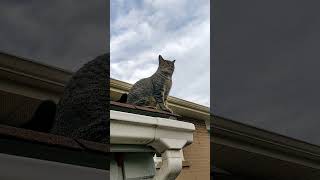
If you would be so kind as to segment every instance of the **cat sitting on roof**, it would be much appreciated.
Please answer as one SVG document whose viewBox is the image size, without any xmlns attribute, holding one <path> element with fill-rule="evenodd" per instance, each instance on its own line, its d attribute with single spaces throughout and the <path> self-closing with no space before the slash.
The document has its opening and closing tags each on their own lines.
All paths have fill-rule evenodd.
<svg viewBox="0 0 320 180">
<path fill-rule="evenodd" d="M 143 106 L 157 109 L 165 111 L 172 113 L 172 111 L 167 105 L 167 98 L 171 88 L 172 84 L 172 76 L 174 71 L 175 65 L 174 67 L 175 60 L 172 61 L 163 59 L 163 57 L 159 54 L 159 65 L 157 70 L 154 74 L 147 78 L 144 78 L 136 82 L 131 88 L 127 96 L 127 103 L 139 106 Z"/>
</svg>

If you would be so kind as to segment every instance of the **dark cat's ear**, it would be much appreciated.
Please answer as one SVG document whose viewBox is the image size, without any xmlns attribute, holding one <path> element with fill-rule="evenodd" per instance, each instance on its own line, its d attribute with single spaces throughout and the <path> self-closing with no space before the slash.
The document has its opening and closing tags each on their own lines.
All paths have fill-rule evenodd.
<svg viewBox="0 0 320 180">
<path fill-rule="evenodd" d="M 160 55 L 159 56 L 159 62 L 164 61 L 163 57 Z"/>
<path fill-rule="evenodd" d="M 172 63 L 175 63 L 176 60 L 173 60 Z"/>
</svg>

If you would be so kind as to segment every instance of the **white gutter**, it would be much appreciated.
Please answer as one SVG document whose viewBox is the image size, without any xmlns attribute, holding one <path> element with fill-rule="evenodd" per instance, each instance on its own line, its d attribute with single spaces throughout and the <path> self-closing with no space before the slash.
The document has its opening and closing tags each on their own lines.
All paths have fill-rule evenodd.
<svg viewBox="0 0 320 180">
<path fill-rule="evenodd" d="M 20 180 L 24 179 L 33 180 L 49 180 L 68 179 L 72 179 L 83 180 L 93 179 L 98 180 L 105 180 L 109 179 L 109 171 L 105 170 L 98 169 L 86 167 L 67 164 L 49 161 L 30 158 L 18 156 L 3 154 L 0 153 L 0 180 Z"/>
<path fill-rule="evenodd" d="M 153 179 L 156 180 L 173 180 L 180 174 L 182 167 L 182 157 L 180 151 L 182 149 L 193 142 L 193 133 L 195 130 L 195 126 L 191 123 L 156 117 L 152 117 L 141 115 L 111 110 L 110 113 L 110 144 L 123 144 L 140 145 L 151 146 L 158 152 L 162 154 L 163 162 L 161 167 Z"/>
</svg>

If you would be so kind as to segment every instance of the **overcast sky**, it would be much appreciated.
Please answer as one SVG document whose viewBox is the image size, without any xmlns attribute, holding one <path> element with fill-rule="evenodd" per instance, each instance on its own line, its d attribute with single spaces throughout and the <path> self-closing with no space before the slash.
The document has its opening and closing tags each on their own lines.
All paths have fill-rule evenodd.
<svg viewBox="0 0 320 180">
<path fill-rule="evenodd" d="M 111 60 L 111 77 L 126 82 L 133 83 L 142 78 L 148 77 L 154 73 L 158 66 L 158 55 L 161 54 L 165 59 L 176 60 L 175 67 L 175 71 L 173 75 L 173 85 L 170 95 L 207 106 L 210 104 L 210 4 L 210 0 L 179 0 L 175 1 L 169 0 L 132 0 L 128 1 L 122 0 L 113 0 L 111 3 L 111 40 L 110 44 Z"/>
<path fill-rule="evenodd" d="M 59 0 L 49 1 L 33 0 L 29 1 L 7 0 L 0 1 L 0 51 L 27 58 L 51 65 L 74 71 L 78 69 L 82 64 L 107 51 L 109 44 L 108 35 L 109 29 L 108 12 L 107 8 L 108 2 L 103 0 L 91 0 L 90 2 L 86 0 Z"/>
<path fill-rule="evenodd" d="M 281 0 L 258 1 L 252 0 L 221 0 L 216 2 L 214 11 L 215 15 L 215 27 L 213 31 L 215 37 L 212 67 L 212 109 L 215 114 L 265 129 L 320 145 L 320 23 L 320 1 Z"/>
</svg>

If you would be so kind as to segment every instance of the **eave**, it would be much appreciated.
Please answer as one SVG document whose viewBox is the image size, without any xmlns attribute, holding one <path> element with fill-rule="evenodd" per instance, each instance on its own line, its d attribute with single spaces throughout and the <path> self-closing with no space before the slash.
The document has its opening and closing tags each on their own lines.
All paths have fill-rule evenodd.
<svg viewBox="0 0 320 180">
<path fill-rule="evenodd" d="M 320 176 L 320 147 L 316 145 L 311 144 L 295 139 L 261 129 L 250 126 L 234 121 L 213 115 L 213 119 L 211 125 L 211 150 L 212 166 L 225 170 L 228 172 L 238 175 L 263 178 L 286 179 L 302 178 L 309 179 Z"/>
<path fill-rule="evenodd" d="M 72 73 L 58 68 L 39 63 L 34 61 L 4 53 L 0 53 L 0 90 L 7 92 L 14 93 L 37 99 L 51 99 L 57 101 L 62 93 L 65 85 L 68 81 L 72 75 Z"/>
</svg>

